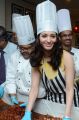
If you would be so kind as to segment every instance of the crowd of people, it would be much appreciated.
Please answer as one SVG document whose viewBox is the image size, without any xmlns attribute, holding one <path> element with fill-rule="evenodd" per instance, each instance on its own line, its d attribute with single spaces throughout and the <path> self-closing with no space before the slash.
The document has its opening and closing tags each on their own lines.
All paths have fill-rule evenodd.
<svg viewBox="0 0 79 120">
<path fill-rule="evenodd" d="M 78 67 L 79 61 L 79 49 L 75 48 L 72 46 L 73 38 L 73 33 L 70 16 L 70 13 L 68 9 L 61 9 L 57 11 L 56 6 L 54 3 L 49 0 L 39 3 L 36 7 L 36 25 L 37 29 L 36 36 L 34 36 L 34 33 L 32 23 L 29 15 L 25 15 L 23 16 L 18 14 L 14 14 L 12 18 L 13 26 L 13 33 L 16 33 L 14 34 L 9 34 L 4 27 L 0 26 L 0 104 L 4 103 L 9 105 L 10 106 L 6 108 L 7 111 L 6 118 L 11 115 L 9 113 L 9 109 L 11 106 L 11 112 L 12 116 L 10 117 L 16 116 L 17 115 L 13 113 L 14 109 L 12 106 L 14 106 L 17 111 L 16 106 L 17 104 L 18 108 L 23 108 L 21 112 L 24 113 L 20 116 L 19 120 L 78 120 L 79 118 L 78 114 L 79 110 L 79 65 Z M 18 41 L 13 43 L 12 43 L 14 39 Z M 3 112 L 0 113 L 3 114 Z M 24 112 L 25 109 L 25 114 Z M 72 113 L 73 110 L 73 115 Z"/>
</svg>

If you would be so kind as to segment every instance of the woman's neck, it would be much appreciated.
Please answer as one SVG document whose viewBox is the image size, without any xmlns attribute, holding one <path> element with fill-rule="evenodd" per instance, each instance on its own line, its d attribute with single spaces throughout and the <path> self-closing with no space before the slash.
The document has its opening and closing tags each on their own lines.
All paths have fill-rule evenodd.
<svg viewBox="0 0 79 120">
<path fill-rule="evenodd" d="M 45 51 L 44 54 L 44 58 L 48 61 L 50 61 L 51 57 L 51 51 Z"/>
</svg>

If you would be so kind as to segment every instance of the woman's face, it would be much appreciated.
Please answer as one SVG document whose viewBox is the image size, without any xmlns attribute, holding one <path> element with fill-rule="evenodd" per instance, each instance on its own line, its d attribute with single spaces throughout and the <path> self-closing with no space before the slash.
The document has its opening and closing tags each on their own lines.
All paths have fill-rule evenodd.
<svg viewBox="0 0 79 120">
<path fill-rule="evenodd" d="M 39 37 L 40 39 L 40 43 L 45 50 L 51 50 L 53 47 L 57 39 L 56 34 L 55 32 L 51 32 L 45 31 L 47 32 L 42 32 Z"/>
</svg>

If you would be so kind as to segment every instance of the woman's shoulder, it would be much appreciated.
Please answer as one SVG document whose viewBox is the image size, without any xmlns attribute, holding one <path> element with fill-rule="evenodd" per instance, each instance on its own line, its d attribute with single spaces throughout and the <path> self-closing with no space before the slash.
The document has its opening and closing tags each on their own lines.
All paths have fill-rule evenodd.
<svg viewBox="0 0 79 120">
<path fill-rule="evenodd" d="M 70 54 L 71 53 L 65 50 L 63 50 L 63 55 L 64 63 L 67 63 L 65 64 L 72 62 L 73 62 L 73 56 Z"/>
<path fill-rule="evenodd" d="M 63 50 L 63 56 L 66 57 L 72 57 L 71 53 L 65 50 Z"/>
</svg>

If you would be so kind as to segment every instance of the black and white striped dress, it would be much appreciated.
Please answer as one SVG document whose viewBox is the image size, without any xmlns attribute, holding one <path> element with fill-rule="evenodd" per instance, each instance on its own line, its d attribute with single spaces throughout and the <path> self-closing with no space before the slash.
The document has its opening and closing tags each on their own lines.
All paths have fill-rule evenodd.
<svg viewBox="0 0 79 120">
<path fill-rule="evenodd" d="M 50 78 L 47 77 L 47 75 L 49 73 L 50 75 L 49 76 L 52 74 L 50 73 L 49 72 L 50 71 L 51 73 L 50 69 L 49 71 L 49 65 L 46 65 L 49 63 L 45 63 L 44 65 L 44 62 L 41 68 L 42 75 L 42 79 L 44 86 L 46 90 L 46 94 L 47 92 L 45 99 L 49 100 L 50 101 L 56 102 L 57 103 L 66 104 L 66 87 L 65 78 L 64 69 L 64 65 L 62 64 L 56 73 L 56 75 L 50 79 Z M 78 89 L 76 84 L 75 82 L 74 89 L 74 106 L 79 107 L 79 102 Z M 45 69 L 48 69 L 48 72 L 47 74 L 46 74 L 47 70 Z M 55 71 L 51 71 L 53 72 Z"/>
</svg>

